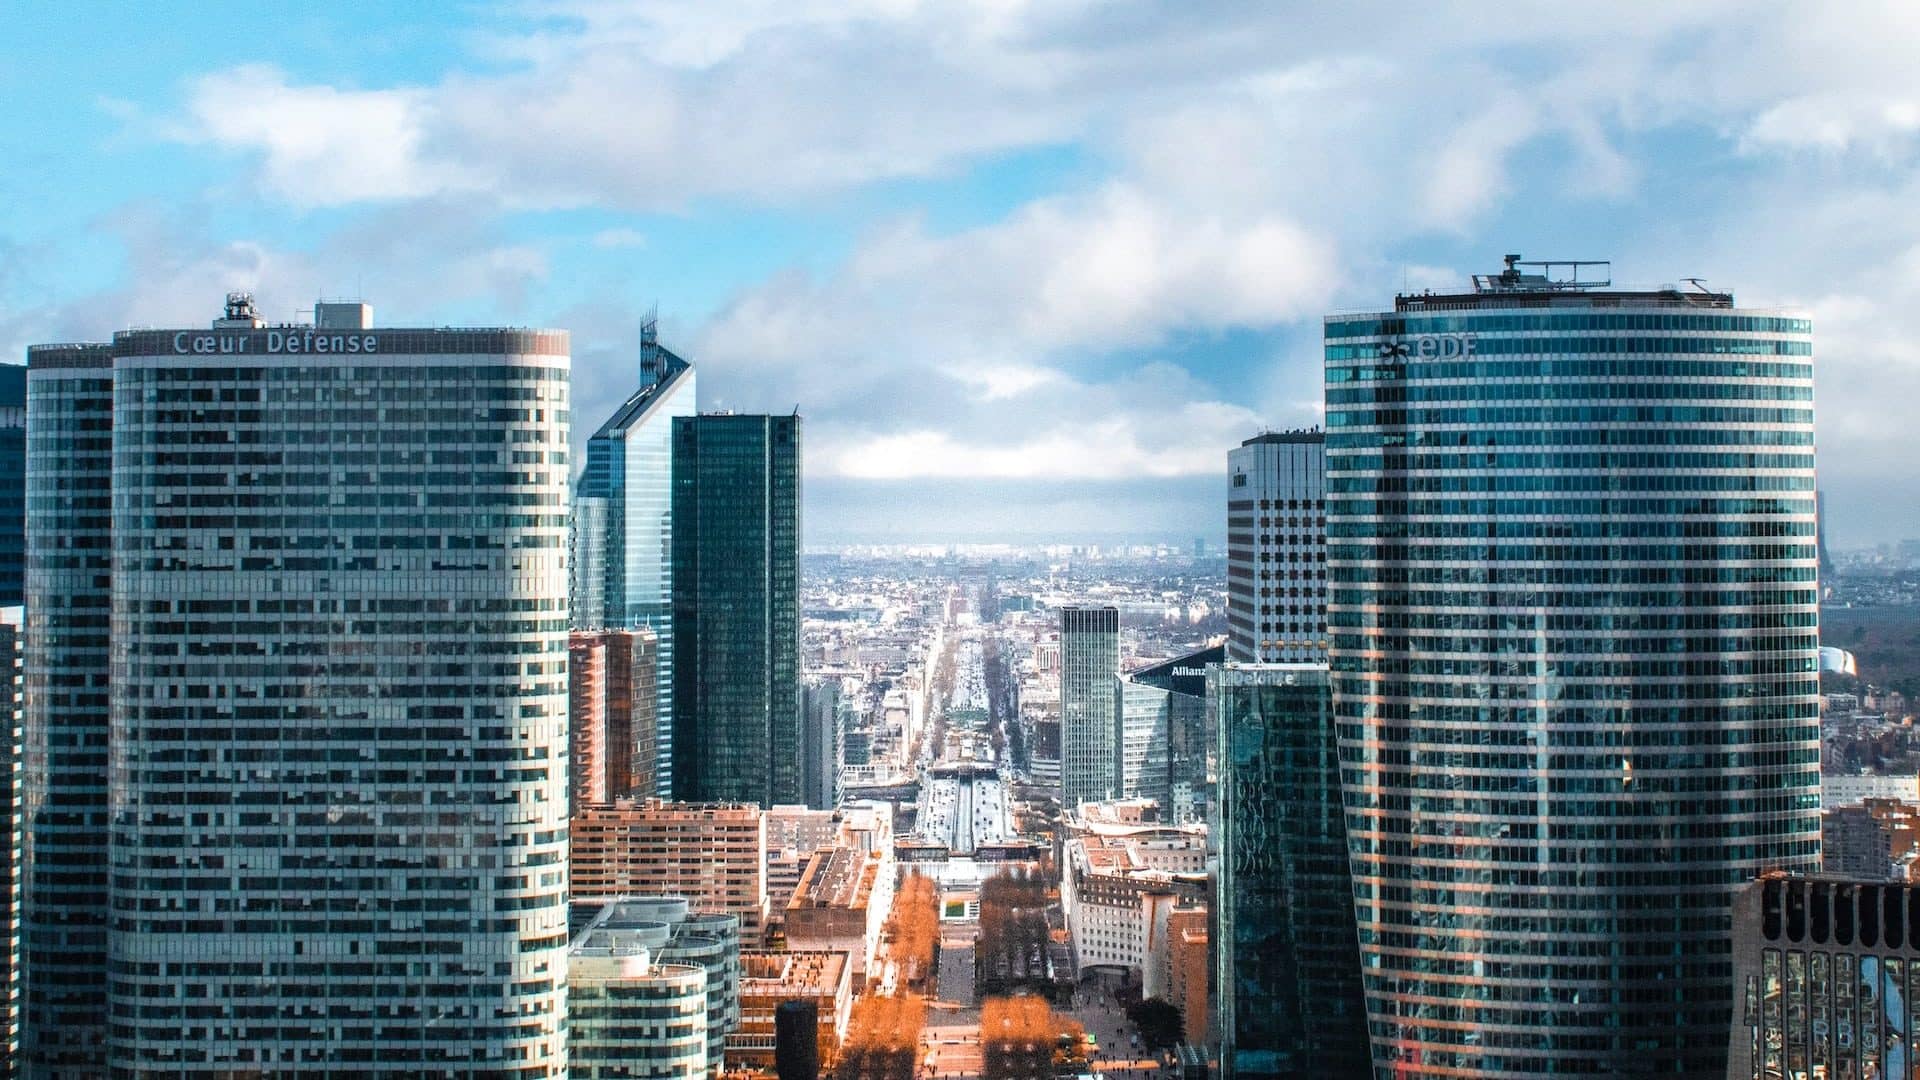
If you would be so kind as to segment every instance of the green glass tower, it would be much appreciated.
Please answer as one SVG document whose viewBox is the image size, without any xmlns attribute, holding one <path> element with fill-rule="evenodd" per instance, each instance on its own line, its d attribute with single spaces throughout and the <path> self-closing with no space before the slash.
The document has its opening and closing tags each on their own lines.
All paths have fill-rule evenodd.
<svg viewBox="0 0 1920 1080">
<path fill-rule="evenodd" d="M 799 667 L 798 557 L 800 534 L 800 416 L 712 414 L 675 418 L 673 426 L 672 495 L 672 581 L 673 631 L 679 658 L 673 670 L 673 708 L 679 733 L 673 744 L 674 796 L 685 801 L 745 801 L 764 805 L 804 802 Z"/>
<path fill-rule="evenodd" d="M 1370 1066 L 1337 748 L 1327 666 L 1313 663 L 1214 664 L 1206 668 L 1206 699 L 1211 712 L 1219 773 L 1217 809 L 1210 834 L 1216 871 L 1212 916 L 1215 965 L 1214 1025 L 1219 1041 L 1220 1075 L 1230 1080 L 1366 1076 Z"/>
</svg>

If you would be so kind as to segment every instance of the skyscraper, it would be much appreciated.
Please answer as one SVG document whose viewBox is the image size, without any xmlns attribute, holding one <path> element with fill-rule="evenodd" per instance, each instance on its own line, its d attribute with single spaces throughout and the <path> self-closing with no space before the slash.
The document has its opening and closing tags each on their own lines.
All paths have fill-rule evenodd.
<svg viewBox="0 0 1920 1080">
<path fill-rule="evenodd" d="M 24 595 L 25 543 L 25 476 L 26 454 L 27 367 L 17 364 L 0 364 L 0 607 L 21 606 Z"/>
<path fill-rule="evenodd" d="M 1098 801 L 1116 797 L 1119 791 L 1115 681 L 1119 673 L 1118 609 L 1113 607 L 1068 607 L 1062 609 L 1061 658 L 1061 756 L 1062 810 L 1071 810 L 1083 801 Z"/>
<path fill-rule="evenodd" d="M 674 642 L 672 619 L 672 429 L 675 418 L 695 415 L 695 371 L 690 363 L 658 344 L 656 323 L 651 318 L 641 327 L 641 385 L 588 440 L 586 462 L 577 482 L 573 504 L 571 598 L 575 629 L 651 629 L 657 637 L 656 787 L 663 796 L 672 792 Z"/>
<path fill-rule="evenodd" d="M 801 531 L 801 421 L 799 416 L 713 414 L 676 418 L 673 427 L 672 573 L 673 631 L 680 659 L 674 670 L 674 706 L 681 737 L 674 741 L 675 796 L 686 801 L 753 802 L 762 806 L 803 801 L 799 647 L 798 556 Z"/>
<path fill-rule="evenodd" d="M 40 345 L 29 349 L 26 547 L 22 822 L 23 864 L 23 1061 L 34 1075 L 98 1075 L 105 1070 L 107 933 L 109 662 L 112 492 L 113 348 L 106 344 Z"/>
<path fill-rule="evenodd" d="M 655 795 L 657 680 L 657 640 L 651 629 L 575 631 L 569 637 L 570 771 L 573 806 L 604 802 L 620 798 L 645 798 Z"/>
<path fill-rule="evenodd" d="M 0 1076 L 19 1076 L 22 1016 L 21 944 L 22 936 L 22 819 L 20 813 L 22 794 L 22 679 L 21 634 L 24 618 L 23 608 L 16 605 L 0 608 L 0 805 L 7 828 L 4 849 L 4 866 L 0 866 L 0 941 L 5 947 L 5 978 L 0 987 L 0 1061 Z"/>
<path fill-rule="evenodd" d="M 807 680 L 802 689 L 804 724 L 802 733 L 803 751 L 803 798 L 807 806 L 817 809 L 831 809 L 839 804 L 840 777 L 843 760 L 842 721 L 845 708 L 842 680 L 837 677 L 815 677 Z"/>
<path fill-rule="evenodd" d="M 1809 321 L 1788 313 L 1736 309 L 1726 292 L 1614 290 L 1608 281 L 1530 272 L 1515 256 L 1504 273 L 1477 277 L 1472 293 L 1399 296 L 1392 312 L 1327 317 L 1325 328 L 1331 655 L 1371 1031 L 1378 1068 L 1396 1077 L 1640 1072 L 1719 1076 L 1730 1014 L 1729 911 L 1733 896 L 1762 869 L 1816 869 L 1820 832 L 1812 347 Z"/>
<path fill-rule="evenodd" d="M 1325 660 L 1327 587 L 1325 559 L 1325 432 L 1314 430 L 1266 433 L 1249 439 L 1228 454 L 1228 658 L 1244 662 L 1318 661 Z"/>
<path fill-rule="evenodd" d="M 1217 965 L 1213 998 L 1221 1075 L 1228 1080 L 1366 1076 L 1369 1054 L 1337 749 L 1327 670 L 1323 664 L 1230 664 L 1208 667 L 1206 698 L 1213 717 L 1219 775 L 1218 801 L 1209 833 L 1215 868 L 1211 937 Z"/>
<path fill-rule="evenodd" d="M 1160 800 L 1165 821 L 1178 825 L 1207 820 L 1207 807 L 1211 794 L 1209 761 L 1214 749 L 1207 744 L 1206 675 L 1209 666 L 1225 662 L 1224 646 L 1213 646 L 1129 673 L 1120 679 L 1122 744 L 1146 740 L 1139 752 L 1122 749 L 1122 769 L 1137 768 L 1137 775 L 1122 777 L 1123 793 Z M 1127 766 L 1129 758 L 1137 761 L 1137 766 Z"/>
<path fill-rule="evenodd" d="M 531 330 L 374 330 L 364 305 L 320 305 L 314 326 L 265 327 L 237 293 L 211 330 L 122 331 L 111 345 L 111 412 L 88 416 L 98 432 L 112 419 L 113 456 L 75 453 L 64 443 L 35 444 L 29 470 L 36 487 L 66 479 L 112 500 L 110 760 L 103 869 L 109 869 L 105 1061 L 113 1075 L 565 1075 L 566 645 L 567 335 Z M 52 574 L 42 554 L 66 549 L 63 516 L 36 513 L 29 529 L 37 620 L 99 599 L 104 578 Z M 36 418 L 94 399 L 65 392 L 61 353 L 35 351 L 29 402 Z M 29 681 L 70 675 L 47 661 L 73 639 L 69 631 L 28 662 Z M 64 715 L 38 716 L 63 738 Z"/>
</svg>

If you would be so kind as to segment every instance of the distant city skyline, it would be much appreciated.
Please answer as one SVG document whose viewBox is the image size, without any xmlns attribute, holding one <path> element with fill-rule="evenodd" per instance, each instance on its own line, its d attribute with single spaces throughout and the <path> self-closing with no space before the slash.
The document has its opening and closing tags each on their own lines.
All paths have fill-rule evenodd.
<svg viewBox="0 0 1920 1080">
<path fill-rule="evenodd" d="M 1920 393 L 1920 116 L 1906 61 L 1920 49 L 1920 17 L 1911 6 L 1648 6 L 1625 21 L 1602 9 L 1285 10 L 1231 5 L 702 7 L 547 5 L 418 10 L 350 1 L 298 13 L 229 7 L 126 11 L 104 24 L 47 4 L 14 11 L 4 75 L 15 119 L 0 138 L 0 352 L 19 360 L 28 343 L 79 339 L 103 326 L 171 324 L 229 289 L 254 290 L 268 319 L 286 320 L 324 294 L 380 300 L 382 325 L 542 324 L 574 333 L 576 445 L 633 390 L 640 320 L 658 303 L 663 343 L 701 363 L 702 407 L 809 416 L 809 544 L 851 537 L 1094 536 L 1119 520 L 1191 539 L 1227 449 L 1259 431 L 1318 421 L 1321 312 L 1370 306 L 1395 290 L 1454 287 L 1502 254 L 1611 259 L 1623 284 L 1702 276 L 1749 307 L 1806 307 L 1818 332 L 1822 470 L 1836 548 L 1920 537 L 1920 477 L 1911 468 L 1903 405 Z M 639 103 L 631 123 L 598 122 L 615 102 Z"/>
</svg>

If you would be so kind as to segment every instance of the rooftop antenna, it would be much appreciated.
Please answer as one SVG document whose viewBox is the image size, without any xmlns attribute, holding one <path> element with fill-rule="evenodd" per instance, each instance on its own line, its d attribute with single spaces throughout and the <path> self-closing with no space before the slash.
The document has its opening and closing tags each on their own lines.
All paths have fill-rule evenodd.
<svg viewBox="0 0 1920 1080">
<path fill-rule="evenodd" d="M 640 324 L 640 377 L 643 386 L 651 386 L 663 377 L 661 352 L 658 341 L 658 307 L 657 301 L 649 307 Z"/>
</svg>

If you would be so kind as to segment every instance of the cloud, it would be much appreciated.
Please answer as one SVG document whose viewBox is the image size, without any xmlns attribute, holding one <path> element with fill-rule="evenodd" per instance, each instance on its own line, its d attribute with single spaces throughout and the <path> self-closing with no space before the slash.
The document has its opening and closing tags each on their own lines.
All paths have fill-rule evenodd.
<svg viewBox="0 0 1920 1080">
<path fill-rule="evenodd" d="M 471 182 L 444 161 L 424 161 L 419 151 L 430 105 L 427 93 L 413 89 L 350 91 L 324 86 L 292 86 L 281 71 L 267 65 L 247 65 L 201 77 L 190 87 L 187 120 L 173 128 L 174 137 L 187 142 L 209 142 L 231 149 L 260 151 L 262 184 L 279 196 L 298 205 L 331 206 L 371 199 L 401 199 L 471 187 Z"/>
</svg>

